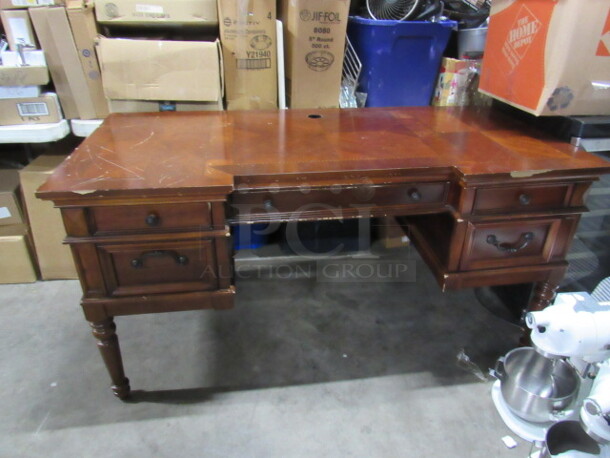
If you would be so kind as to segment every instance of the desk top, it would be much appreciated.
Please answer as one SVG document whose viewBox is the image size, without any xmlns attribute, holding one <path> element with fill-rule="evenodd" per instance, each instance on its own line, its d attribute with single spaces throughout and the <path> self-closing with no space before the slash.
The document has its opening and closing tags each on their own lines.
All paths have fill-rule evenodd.
<svg viewBox="0 0 610 458">
<path fill-rule="evenodd" d="M 75 150 L 39 191 L 39 197 L 50 199 L 78 194 L 101 194 L 155 192 L 162 193 L 203 189 L 221 194 L 231 192 L 243 177 L 267 177 L 271 180 L 291 175 L 316 176 L 334 173 L 407 170 L 452 171 L 467 181 L 482 176 L 500 176 L 518 178 L 535 176 L 550 177 L 576 171 L 581 175 L 597 175 L 610 171 L 608 162 L 534 129 L 522 121 L 490 108 L 461 108 L 406 107 L 387 108 L 261 111 L 186 112 L 121 114 L 110 115 L 101 126 Z"/>
</svg>

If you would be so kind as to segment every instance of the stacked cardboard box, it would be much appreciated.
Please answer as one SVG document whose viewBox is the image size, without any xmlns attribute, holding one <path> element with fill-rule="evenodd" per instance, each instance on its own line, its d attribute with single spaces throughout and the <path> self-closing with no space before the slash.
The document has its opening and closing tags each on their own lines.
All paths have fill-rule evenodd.
<svg viewBox="0 0 610 458">
<path fill-rule="evenodd" d="M 44 86 L 49 83 L 49 74 L 43 51 L 29 51 L 23 54 L 24 63 L 18 53 L 19 52 L 7 51 L 0 53 L 0 58 L 3 62 L 0 66 L 0 86 L 4 87 L 37 86 Z"/>
<path fill-rule="evenodd" d="M 350 0 L 282 0 L 282 18 L 284 23 L 287 93 L 290 108 L 327 108 L 339 106 L 339 101 L 346 32 Z"/>
<path fill-rule="evenodd" d="M 62 6 L 65 4 L 64 0 L 0 0 L 0 10 L 19 9 L 39 7 L 48 6 Z"/>
<path fill-rule="evenodd" d="M 65 8 L 65 1 L 37 0 L 0 0 L 2 21 L 6 30 L 11 51 L 16 55 L 2 56 L 3 65 L 0 69 L 0 82 L 5 85 L 17 83 L 21 86 L 34 82 L 41 85 L 49 83 L 47 65 L 64 114 L 69 119 L 96 119 L 106 117 L 108 110 L 102 89 L 101 78 L 94 48 L 97 31 L 92 4 L 83 0 L 68 0 Z M 29 116 L 25 117 L 17 105 L 12 106 L 10 122 L 15 122 L 18 113 L 23 118 L 22 123 L 46 123 L 59 121 L 62 116 L 57 104 L 57 98 L 45 96 L 39 100 L 31 100 L 30 109 L 38 108 L 40 112 L 27 112 Z M 40 55 L 45 57 L 38 58 L 31 49 L 41 47 Z M 40 96 L 40 87 L 37 94 L 28 94 L 31 98 Z M 0 114 L 0 120 L 6 125 L 6 121 Z M 8 102 L 2 102 L 5 109 Z M 26 69 L 26 64 L 31 67 Z"/>
<path fill-rule="evenodd" d="M 120 39 L 116 38 L 100 38 L 98 45 L 98 53 L 103 79 L 103 86 L 106 97 L 113 101 L 110 106 L 114 109 L 118 107 L 158 107 L 159 101 L 183 102 L 197 102 L 200 109 L 222 109 L 222 74 L 219 57 L 219 42 Z M 150 103 L 143 105 L 142 100 Z M 132 111 L 128 108 L 123 111 Z"/>
<path fill-rule="evenodd" d="M 19 175 L 18 170 L 12 169 L 0 169 L 0 226 L 23 224 L 25 222 L 22 213 L 19 195 Z"/>
<path fill-rule="evenodd" d="M 227 109 L 273 109 L 278 107 L 276 20 L 276 0 L 218 1 L 219 14 L 223 19 L 220 24 L 220 38 L 222 45 L 225 76 Z"/>
<path fill-rule="evenodd" d="M 0 16 L 3 27 L 6 33 L 9 50 L 0 53 L 0 125 L 55 123 L 62 119 L 61 111 L 55 94 L 41 94 L 43 85 L 47 84 L 49 80 L 44 53 L 38 49 L 38 43 L 32 27 L 28 11 L 24 9 L 1 9 Z"/>
<path fill-rule="evenodd" d="M 53 93 L 44 93 L 37 97 L 12 97 L 4 99 L 0 99 L 0 125 L 37 124 L 58 123 L 62 118 L 61 109 L 58 100 L 57 95 Z"/>
<path fill-rule="evenodd" d="M 4 284 L 11 283 L 30 283 L 37 281 L 37 276 L 31 256 L 29 237 L 27 226 L 23 224 L 18 225 L 4 226 L 0 226 L 0 283 Z"/>
<path fill-rule="evenodd" d="M 31 255 L 29 234 L 22 213 L 19 195 L 19 174 L 17 170 L 7 169 L 0 169 L 0 283 L 23 283 L 36 281 L 37 277 Z"/>
<path fill-rule="evenodd" d="M 52 202 L 37 199 L 35 195 L 36 190 L 41 186 L 60 163 L 64 160 L 66 156 L 41 155 L 20 171 L 20 180 L 25 207 L 34 243 L 36 255 L 42 279 L 46 280 L 57 279 L 73 279 L 77 278 L 76 270 L 69 246 L 62 244 L 66 234 L 60 212 L 54 208 Z"/>
<path fill-rule="evenodd" d="M 225 101 L 228 109 L 274 109 L 278 107 L 278 87 L 283 92 L 283 62 L 286 61 L 286 80 L 291 108 L 338 107 L 349 0 L 284 0 L 280 2 L 284 33 L 279 42 L 286 42 L 285 54 L 278 56 L 277 0 L 108 0 L 0 0 L 0 8 L 7 20 L 25 21 L 25 27 L 14 27 L 8 36 L 13 48 L 18 41 L 34 46 L 38 43 L 45 53 L 54 86 L 66 119 L 102 119 L 110 112 L 204 110 L 222 110 Z M 9 77 L 0 67 L 0 81 Z M 23 69 L 10 77 L 23 78 Z"/>
<path fill-rule="evenodd" d="M 94 55 L 93 45 L 96 34 L 95 24 L 91 8 L 80 2 L 71 2 L 68 11 L 63 7 L 51 7 L 33 8 L 29 10 L 33 25 L 47 59 L 51 76 L 65 115 L 69 119 L 93 119 L 102 118 L 108 114 L 101 86 L 100 75 Z"/>
<path fill-rule="evenodd" d="M 9 10 L 0 10 L 0 16 L 7 38 L 9 49 L 13 51 L 17 51 L 19 45 L 29 48 L 37 48 L 37 42 L 32 27 L 28 12 L 27 10 L 19 10 L 11 9 Z"/>
<path fill-rule="evenodd" d="M 212 35 L 218 24 L 216 0 L 158 0 L 143 2 L 132 0 L 95 0 L 95 12 L 98 23 L 102 26 L 106 36 L 98 39 L 96 48 L 103 82 L 103 89 L 109 112 L 181 111 L 222 109 L 223 75 L 218 40 Z"/>
<path fill-rule="evenodd" d="M 146 1 L 136 0 L 95 0 L 97 22 L 101 24 L 115 26 L 159 26 L 214 27 L 218 26 L 218 18 L 216 0 L 150 0 Z"/>
</svg>

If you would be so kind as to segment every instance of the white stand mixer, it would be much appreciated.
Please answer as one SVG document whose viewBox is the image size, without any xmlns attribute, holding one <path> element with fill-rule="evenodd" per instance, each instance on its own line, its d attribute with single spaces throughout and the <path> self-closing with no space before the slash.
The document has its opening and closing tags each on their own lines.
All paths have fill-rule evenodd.
<svg viewBox="0 0 610 458">
<path fill-rule="evenodd" d="M 522 358 L 524 366 L 517 368 L 517 374 L 508 382 L 504 371 L 508 368 L 508 359 L 515 350 L 499 360 L 495 371 L 491 371 L 498 379 L 492 389 L 492 398 L 497 409 L 506 424 L 516 434 L 542 448 L 532 456 L 551 456 L 580 457 L 597 456 L 610 457 L 610 303 L 597 301 L 586 292 L 558 294 L 554 304 L 541 311 L 528 313 L 525 318 L 526 324 L 531 330 L 531 338 L 534 350 L 528 349 L 535 357 Z M 550 368 L 554 367 L 554 361 L 572 366 L 578 377 L 578 394 L 561 410 L 551 410 L 542 421 L 525 420 L 520 408 L 513 403 L 522 402 L 523 396 L 510 396 L 511 392 L 502 389 L 502 384 L 512 383 L 509 388 L 514 389 L 515 378 L 534 380 L 541 365 L 540 361 Z M 567 452 L 553 456 L 550 444 L 546 444 L 549 432 L 558 421 L 577 420 L 589 437 L 599 444 L 599 453 Z M 549 384 L 548 391 L 540 387 L 540 393 L 553 392 L 556 373 L 549 372 L 540 378 L 540 382 Z M 528 387 L 518 387 L 526 392 Z M 547 360 L 535 355 L 534 351 Z M 511 368 L 515 371 L 514 362 Z"/>
</svg>

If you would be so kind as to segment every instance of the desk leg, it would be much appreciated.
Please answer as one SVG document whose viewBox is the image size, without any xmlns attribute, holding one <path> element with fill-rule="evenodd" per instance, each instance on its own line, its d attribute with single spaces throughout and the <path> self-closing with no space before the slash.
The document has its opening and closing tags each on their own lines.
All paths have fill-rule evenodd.
<svg viewBox="0 0 610 458">
<path fill-rule="evenodd" d="M 528 307 L 528 311 L 539 311 L 545 308 L 551 304 L 555 297 L 559 284 L 551 281 L 543 281 L 535 284 L 532 298 Z"/>
<path fill-rule="evenodd" d="M 550 280 L 535 283 L 532 297 L 527 307 L 526 311 L 539 311 L 550 305 L 554 299 L 560 283 Z M 523 324 L 522 333 L 519 343 L 522 346 L 531 346 L 532 344 L 530 337 L 531 331 Z"/>
<path fill-rule="evenodd" d="M 118 338 L 115 332 L 116 326 L 112 317 L 109 317 L 102 321 L 90 322 L 93 335 L 97 340 L 97 345 L 112 380 L 112 390 L 116 396 L 122 399 L 126 398 L 130 392 L 129 380 L 125 377 Z"/>
</svg>

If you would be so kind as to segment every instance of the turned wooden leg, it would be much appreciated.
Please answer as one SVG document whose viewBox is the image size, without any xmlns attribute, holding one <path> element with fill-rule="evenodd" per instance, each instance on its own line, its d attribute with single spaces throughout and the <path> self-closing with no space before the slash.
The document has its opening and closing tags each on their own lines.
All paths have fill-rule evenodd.
<svg viewBox="0 0 610 458">
<path fill-rule="evenodd" d="M 122 399 L 126 398 L 130 392 L 129 380 L 125 377 L 118 338 L 115 332 L 116 326 L 111 316 L 103 321 L 90 322 L 93 335 L 97 340 L 97 344 L 112 381 L 112 390 L 116 396 Z"/>
<path fill-rule="evenodd" d="M 560 284 L 549 281 L 545 281 L 536 283 L 534 289 L 532 297 L 530 302 L 528 306 L 528 311 L 539 311 L 549 306 L 554 299 L 558 288 Z"/>
<path fill-rule="evenodd" d="M 539 311 L 550 305 L 554 299 L 559 285 L 559 283 L 551 281 L 542 281 L 535 284 L 532 296 L 527 308 L 525 312 L 532 311 Z M 525 325 L 522 325 L 523 332 L 519 342 L 521 346 L 531 346 L 530 331 Z"/>
</svg>

